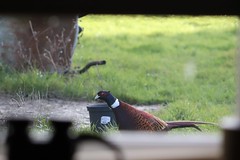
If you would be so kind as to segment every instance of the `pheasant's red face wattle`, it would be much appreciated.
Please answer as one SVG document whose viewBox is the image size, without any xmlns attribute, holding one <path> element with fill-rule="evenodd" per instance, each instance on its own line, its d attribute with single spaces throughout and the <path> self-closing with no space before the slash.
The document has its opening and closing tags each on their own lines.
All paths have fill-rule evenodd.
<svg viewBox="0 0 240 160">
<path fill-rule="evenodd" d="M 108 95 L 109 97 L 110 92 L 108 91 L 99 91 L 96 96 L 95 99 L 107 100 Z"/>
<path fill-rule="evenodd" d="M 107 93 L 105 92 L 100 92 L 99 95 L 101 97 L 106 97 L 107 95 Z"/>
<path fill-rule="evenodd" d="M 108 91 L 100 91 L 96 94 L 100 97 L 103 98 L 108 96 L 110 92 Z"/>
</svg>

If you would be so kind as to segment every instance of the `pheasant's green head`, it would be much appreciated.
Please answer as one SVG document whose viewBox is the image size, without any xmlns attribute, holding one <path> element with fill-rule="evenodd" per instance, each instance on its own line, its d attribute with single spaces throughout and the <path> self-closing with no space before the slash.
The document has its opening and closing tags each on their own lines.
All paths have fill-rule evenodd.
<svg viewBox="0 0 240 160">
<path fill-rule="evenodd" d="M 114 107 L 112 106 L 116 101 L 117 100 L 118 102 L 117 98 L 114 97 L 110 92 L 111 91 L 106 91 L 102 90 L 104 91 L 99 91 L 95 97 L 95 100 L 99 100 L 97 99 L 105 101 L 109 106 L 110 107 Z"/>
</svg>

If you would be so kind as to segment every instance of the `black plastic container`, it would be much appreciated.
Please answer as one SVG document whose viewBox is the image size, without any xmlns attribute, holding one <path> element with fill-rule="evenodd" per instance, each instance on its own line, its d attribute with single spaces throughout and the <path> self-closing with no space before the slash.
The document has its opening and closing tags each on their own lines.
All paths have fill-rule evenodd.
<svg viewBox="0 0 240 160">
<path fill-rule="evenodd" d="M 89 112 L 91 126 L 92 130 L 100 132 L 105 131 L 106 131 L 107 128 L 112 127 L 116 127 L 116 122 L 114 114 L 110 108 L 109 108 L 107 104 L 103 103 L 98 103 L 100 104 L 96 104 L 88 106 L 87 107 L 87 108 Z"/>
</svg>

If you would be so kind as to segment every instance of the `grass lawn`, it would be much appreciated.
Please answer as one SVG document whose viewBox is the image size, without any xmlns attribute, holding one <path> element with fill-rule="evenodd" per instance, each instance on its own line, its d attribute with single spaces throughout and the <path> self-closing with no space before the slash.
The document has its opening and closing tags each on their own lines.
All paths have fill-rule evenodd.
<svg viewBox="0 0 240 160">
<path fill-rule="evenodd" d="M 166 120 L 195 120 L 217 122 L 224 116 L 234 113 L 236 90 L 236 69 L 235 62 L 238 19 L 234 17 L 222 16 L 216 17 L 202 16 L 198 17 L 180 16 L 108 15 L 88 15 L 78 20 L 80 25 L 84 29 L 83 34 L 73 56 L 73 67 L 82 66 L 90 61 L 97 60 L 106 60 L 107 64 L 104 66 L 93 67 L 86 73 L 72 77 L 67 77 L 59 75 L 45 75 L 35 71 L 27 73 L 10 73 L 3 69 L 0 70 L 0 88 L 1 92 L 14 94 L 19 92 L 28 93 L 39 93 L 43 96 L 50 93 L 61 97 L 79 99 L 92 100 L 98 90 L 109 90 L 120 99 L 133 104 L 153 104 L 160 103 L 165 105 L 165 109 L 155 113 L 152 113 Z M 211 131 L 216 129 L 212 127 L 206 127 L 206 129 Z"/>
</svg>

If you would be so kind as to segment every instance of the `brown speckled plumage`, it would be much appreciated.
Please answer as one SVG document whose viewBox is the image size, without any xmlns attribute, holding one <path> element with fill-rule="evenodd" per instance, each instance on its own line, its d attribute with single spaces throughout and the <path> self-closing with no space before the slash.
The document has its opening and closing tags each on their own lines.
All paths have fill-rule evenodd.
<svg viewBox="0 0 240 160">
<path fill-rule="evenodd" d="M 115 115 L 117 123 L 118 123 L 120 131 L 121 130 L 151 130 L 155 131 L 159 130 L 163 130 L 167 127 L 167 123 L 166 123 L 160 119 L 144 111 L 139 110 L 136 108 L 135 108 L 124 102 L 120 101 L 120 107 L 114 108 L 112 109 Z"/>
</svg>

